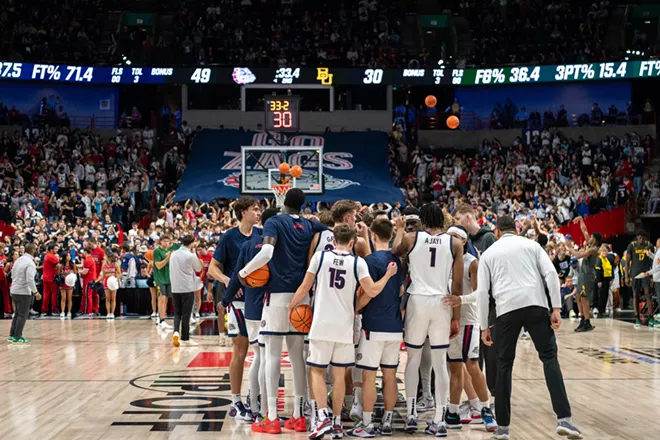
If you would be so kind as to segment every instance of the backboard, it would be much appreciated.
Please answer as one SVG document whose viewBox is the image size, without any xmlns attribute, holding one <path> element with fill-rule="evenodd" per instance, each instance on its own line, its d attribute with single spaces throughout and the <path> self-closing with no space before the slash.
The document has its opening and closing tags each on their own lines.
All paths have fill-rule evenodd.
<svg viewBox="0 0 660 440">
<path fill-rule="evenodd" d="M 307 194 L 321 195 L 324 191 L 323 172 L 323 146 L 308 146 L 242 146 L 241 151 L 241 168 L 240 193 L 247 195 L 272 195 L 272 185 L 280 184 L 283 177 L 291 178 L 290 183 L 295 187 L 301 189 Z M 282 176 L 279 171 L 279 165 L 283 162 L 288 163 L 290 167 L 297 165 L 303 168 L 303 176 L 294 180 L 290 175 Z"/>
</svg>

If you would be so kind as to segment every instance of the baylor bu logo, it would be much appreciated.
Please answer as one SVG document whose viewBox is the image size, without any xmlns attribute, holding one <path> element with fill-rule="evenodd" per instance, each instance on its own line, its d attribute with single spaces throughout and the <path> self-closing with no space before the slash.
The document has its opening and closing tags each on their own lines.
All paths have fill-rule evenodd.
<svg viewBox="0 0 660 440">
<path fill-rule="evenodd" d="M 144 376 L 131 380 L 130 384 L 135 387 L 153 393 L 153 396 L 130 402 L 131 409 L 123 412 L 123 416 L 120 421 L 113 422 L 111 426 L 150 426 L 152 431 L 171 431 L 177 426 L 197 426 L 197 432 L 218 432 L 222 430 L 223 424 L 231 405 L 231 400 L 219 396 L 230 393 L 229 377 L 228 373 L 218 373 L 218 369 L 197 369 L 193 372 L 187 371 L 175 371 Z M 202 415 L 202 417 L 194 417 L 190 415 Z"/>
</svg>

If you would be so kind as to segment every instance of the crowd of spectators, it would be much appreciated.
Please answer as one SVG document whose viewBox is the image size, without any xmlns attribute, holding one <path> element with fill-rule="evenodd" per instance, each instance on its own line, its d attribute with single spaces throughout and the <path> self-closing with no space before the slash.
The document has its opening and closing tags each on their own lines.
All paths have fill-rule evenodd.
<svg viewBox="0 0 660 440">
<path fill-rule="evenodd" d="M 108 7 L 110 2 L 98 0 L 37 0 L 28 2 L 16 0 L 3 0 L 0 10 L 0 57 L 4 60 L 19 62 L 25 61 L 54 62 L 67 62 L 75 64 L 91 64 L 98 61 L 98 46 L 102 36 L 103 29 L 104 7 Z"/>
<path fill-rule="evenodd" d="M 556 64 L 607 60 L 608 56 L 604 48 L 604 41 L 609 13 L 609 1 L 583 0 L 578 1 L 556 0 L 549 2 L 541 0 L 466 0 L 461 2 L 461 14 L 467 17 L 470 22 L 474 43 L 467 65 L 478 66 L 518 63 Z"/>
<path fill-rule="evenodd" d="M 403 140 L 403 135 L 393 138 L 390 147 L 389 161 L 394 183 L 400 186 L 409 205 L 419 206 L 426 201 L 435 200 L 452 211 L 457 204 L 466 203 L 474 207 L 482 218 L 491 220 L 501 213 L 510 213 L 517 219 L 534 218 L 555 229 L 578 216 L 591 215 L 612 207 L 625 205 L 629 200 L 648 201 L 648 209 L 651 213 L 657 208 L 658 188 L 655 176 L 649 176 L 646 167 L 655 143 L 650 136 L 640 137 L 635 131 L 620 138 L 607 136 L 597 144 L 589 143 L 581 137 L 573 140 L 563 138 L 555 128 L 541 130 L 527 145 L 520 136 L 510 145 L 503 145 L 498 139 L 484 140 L 479 148 L 469 153 L 462 150 L 457 152 L 425 151 Z"/>
<path fill-rule="evenodd" d="M 209 64 L 213 63 L 254 67 L 259 66 L 291 66 L 320 65 L 398 66 L 404 63 L 400 49 L 400 27 L 403 16 L 395 4 L 373 0 L 355 0 L 318 2 L 310 0 L 291 1 L 253 0 L 208 0 L 203 2 L 187 1 L 180 2 L 176 17 L 173 37 L 148 35 L 137 30 L 123 29 L 115 38 L 116 46 L 113 50 L 116 56 L 125 55 L 131 59 L 154 63 L 173 62 L 188 64 Z"/>
</svg>

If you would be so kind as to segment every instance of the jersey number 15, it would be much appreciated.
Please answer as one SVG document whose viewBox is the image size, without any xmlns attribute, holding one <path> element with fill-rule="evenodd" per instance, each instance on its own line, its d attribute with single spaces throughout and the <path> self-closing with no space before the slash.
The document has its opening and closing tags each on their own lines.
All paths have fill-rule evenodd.
<svg viewBox="0 0 660 440">
<path fill-rule="evenodd" d="M 343 270 L 334 268 L 330 268 L 330 278 L 329 282 L 330 288 L 342 289 L 345 285 L 345 278 L 346 270 Z"/>
</svg>

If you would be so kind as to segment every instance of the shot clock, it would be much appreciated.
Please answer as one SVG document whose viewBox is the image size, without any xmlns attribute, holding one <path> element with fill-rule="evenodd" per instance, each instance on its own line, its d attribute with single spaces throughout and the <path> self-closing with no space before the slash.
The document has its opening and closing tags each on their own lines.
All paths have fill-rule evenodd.
<svg viewBox="0 0 660 440">
<path fill-rule="evenodd" d="M 267 95 L 264 100 L 265 112 L 265 129 L 268 131 L 299 131 L 300 127 L 299 120 L 300 100 L 300 96 L 277 96 Z"/>
</svg>

